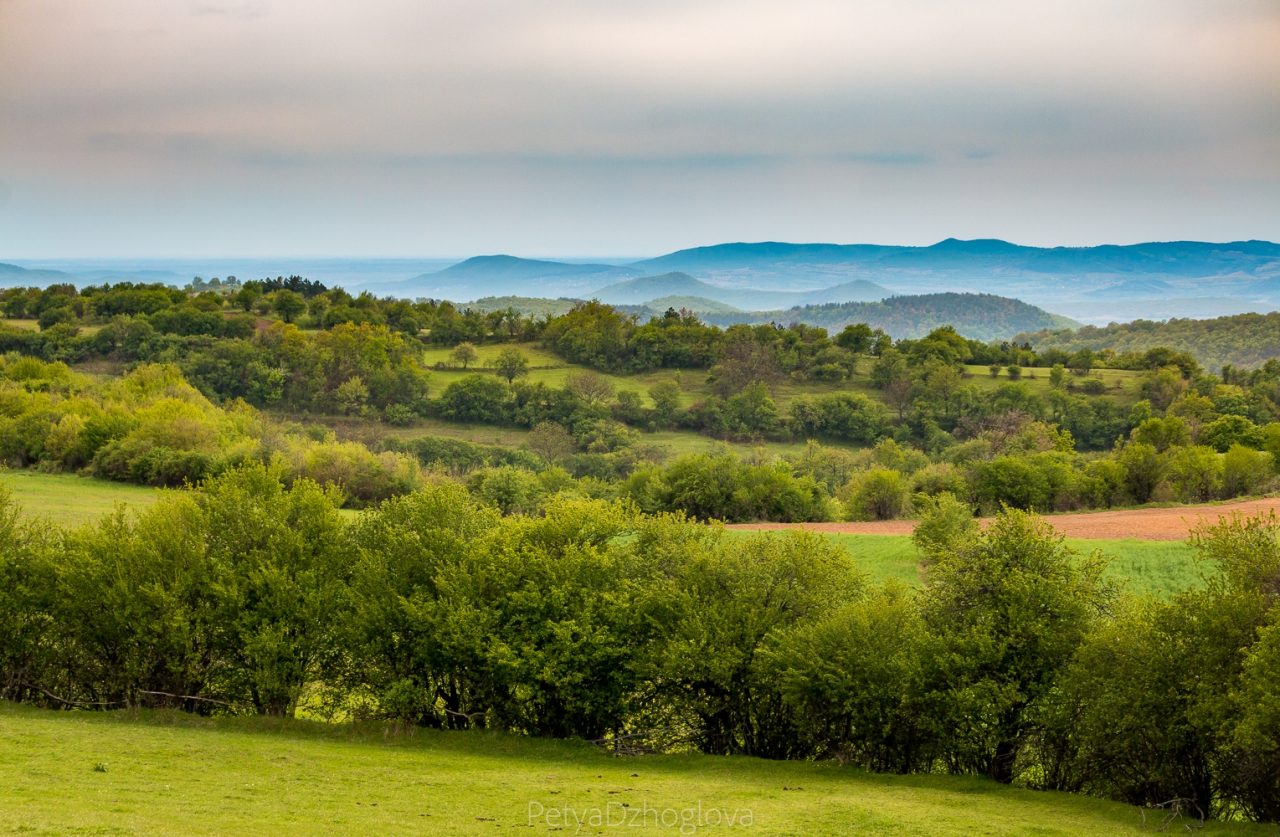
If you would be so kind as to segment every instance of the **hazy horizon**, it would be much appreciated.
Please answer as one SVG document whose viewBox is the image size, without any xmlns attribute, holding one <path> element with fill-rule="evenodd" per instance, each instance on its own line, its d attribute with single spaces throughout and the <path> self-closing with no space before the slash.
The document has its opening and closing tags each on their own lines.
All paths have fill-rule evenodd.
<svg viewBox="0 0 1280 837">
<path fill-rule="evenodd" d="M 946 238 L 998 238 L 1038 247 L 1179 240 L 1280 240 L 1280 5 L 1266 0 L 1083 2 L 832 2 L 513 2 L 509 0 L 344 3 L 291 0 L 120 0 L 0 0 L 0 259 L 207 257 L 422 258 L 504 253 L 534 258 L 652 254 L 729 241 L 860 242 L 925 246 Z"/>
</svg>

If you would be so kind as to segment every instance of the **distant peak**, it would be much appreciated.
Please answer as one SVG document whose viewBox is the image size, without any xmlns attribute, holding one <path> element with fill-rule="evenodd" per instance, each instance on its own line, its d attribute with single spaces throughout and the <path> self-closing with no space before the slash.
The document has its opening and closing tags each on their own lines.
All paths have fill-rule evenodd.
<svg viewBox="0 0 1280 837">
<path fill-rule="evenodd" d="M 1019 251 L 1027 248 L 999 239 L 984 239 L 962 240 L 951 237 L 926 248 L 927 250 L 958 252 L 981 254 L 1011 252 Z"/>
</svg>

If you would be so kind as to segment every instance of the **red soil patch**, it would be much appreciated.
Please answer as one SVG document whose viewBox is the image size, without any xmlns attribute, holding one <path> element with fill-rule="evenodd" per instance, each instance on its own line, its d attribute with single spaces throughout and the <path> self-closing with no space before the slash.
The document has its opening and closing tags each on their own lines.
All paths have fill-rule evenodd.
<svg viewBox="0 0 1280 837">
<path fill-rule="evenodd" d="M 1249 516 L 1263 514 L 1280 507 L 1280 497 L 1224 504 L 1050 515 L 1045 518 L 1060 533 L 1072 538 L 1091 539 L 1133 539 L 1159 541 L 1186 540 L 1189 531 L 1201 522 L 1216 523 L 1218 518 L 1236 512 Z M 894 521 L 785 524 L 779 523 L 735 524 L 726 528 L 746 530 L 765 530 L 801 528 L 819 532 L 854 534 L 909 535 L 914 530 L 915 520 L 893 520 Z M 991 518 L 983 518 L 984 525 Z"/>
</svg>

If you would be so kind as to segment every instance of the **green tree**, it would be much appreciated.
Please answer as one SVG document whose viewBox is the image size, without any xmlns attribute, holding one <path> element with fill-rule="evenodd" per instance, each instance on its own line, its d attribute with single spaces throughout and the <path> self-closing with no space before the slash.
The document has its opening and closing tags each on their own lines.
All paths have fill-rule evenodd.
<svg viewBox="0 0 1280 837">
<path fill-rule="evenodd" d="M 1125 471 L 1125 487 L 1134 502 L 1141 504 L 1148 502 L 1165 474 L 1165 464 L 1155 447 L 1147 443 L 1134 442 L 1125 446 L 1115 458 Z"/>
<path fill-rule="evenodd" d="M 232 297 L 232 301 L 246 313 L 250 313 L 261 294 L 255 283 L 247 283 Z"/>
<path fill-rule="evenodd" d="M 1056 679 L 1095 624 L 1116 599 L 1116 588 L 1102 577 L 1108 561 L 1098 552 L 1084 558 L 1066 544 L 1043 519 L 1024 512 L 1005 511 L 977 535 L 958 539 L 948 548 L 937 549 L 920 596 L 925 621 L 946 649 L 939 659 L 948 699 L 946 726 L 950 763 L 1006 783 L 1013 781 L 1016 762 L 1029 737 L 1038 705 L 1051 694 Z"/>
<path fill-rule="evenodd" d="M 681 390 L 679 385 L 673 381 L 664 380 L 654 384 L 648 391 L 648 395 L 653 402 L 656 420 L 663 426 L 669 426 L 675 423 L 681 408 Z"/>
<path fill-rule="evenodd" d="M 506 379 L 509 385 L 516 378 L 528 375 L 529 366 L 527 358 L 516 348 L 508 346 L 503 348 L 494 359 L 486 363 L 499 375 Z"/>
<path fill-rule="evenodd" d="M 450 358 L 455 365 L 459 365 L 465 370 L 471 362 L 475 362 L 478 357 L 478 353 L 474 345 L 468 342 L 462 342 L 457 345 L 450 354 Z"/>
<path fill-rule="evenodd" d="M 897 349 L 890 348 L 883 351 L 873 366 L 871 374 L 872 385 L 881 389 L 888 387 L 893 381 L 907 378 L 907 365 L 905 359 Z"/>
<path fill-rule="evenodd" d="M 369 397 L 369 389 L 364 383 L 360 376 L 353 376 L 338 386 L 334 393 L 335 400 L 345 414 L 360 413 L 363 409 Z"/>
<path fill-rule="evenodd" d="M 888 520 L 898 518 L 907 507 L 907 486 L 902 474 L 898 471 L 886 468 L 874 468 L 860 475 L 853 483 L 854 487 L 847 505 L 847 516 L 852 520 Z"/>
<path fill-rule="evenodd" d="M 285 323 L 291 323 L 296 316 L 303 313 L 307 310 L 307 301 L 302 295 L 287 289 L 282 289 L 272 294 L 272 307 Z"/>
</svg>

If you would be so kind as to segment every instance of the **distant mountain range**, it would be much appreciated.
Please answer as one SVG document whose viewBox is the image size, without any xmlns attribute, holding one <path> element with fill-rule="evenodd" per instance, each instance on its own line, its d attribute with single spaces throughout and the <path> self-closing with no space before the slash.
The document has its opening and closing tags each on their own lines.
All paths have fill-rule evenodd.
<svg viewBox="0 0 1280 837">
<path fill-rule="evenodd" d="M 269 260 L 223 261 L 243 268 L 241 279 L 257 275 L 299 272 L 330 284 L 407 298 L 429 297 L 467 303 L 485 297 L 599 298 L 619 304 L 641 304 L 667 297 L 694 297 L 747 310 L 785 310 L 796 305 L 871 301 L 891 294 L 916 295 L 949 292 L 989 293 L 1013 298 L 1087 322 L 1103 323 L 1157 307 L 1162 317 L 1201 317 L 1233 311 L 1269 311 L 1280 307 L 1280 244 L 1263 241 L 1214 242 L 1167 242 L 1070 248 L 1027 247 L 995 239 L 947 240 L 925 247 L 856 244 L 730 243 L 690 249 L 623 264 L 535 260 L 503 255 L 481 256 L 416 275 L 405 270 L 411 260 L 317 261 L 310 270 L 295 261 L 275 271 Z M 0 285 L 45 284 L 55 281 L 109 281 L 102 271 L 23 271 L 22 267 L 0 266 Z M 159 277 L 166 265 L 152 259 L 145 270 L 120 268 L 114 276 Z"/>
<path fill-rule="evenodd" d="M 405 291 L 460 300 L 488 295 L 598 296 L 601 300 L 634 306 L 666 295 L 693 296 L 727 303 L 746 310 L 830 302 L 868 301 L 887 293 L 916 295 L 943 292 L 993 293 L 1020 299 L 1056 312 L 1089 320 L 1106 319 L 1108 301 L 1158 301 L 1167 316 L 1200 316 L 1197 299 L 1236 300 L 1241 310 L 1270 310 L 1280 304 L 1280 245 L 1262 240 L 1224 243 L 1170 242 L 1073 248 L 1032 248 L 990 238 L 968 241 L 949 239 L 927 247 L 872 245 L 800 244 L 776 242 L 735 243 L 695 248 L 623 265 L 585 265 L 484 256 L 403 282 Z M 664 291 L 654 279 L 683 273 L 685 286 Z M 845 300 L 827 290 L 861 282 Z M 654 281 L 627 284 L 643 277 Z"/>
</svg>

